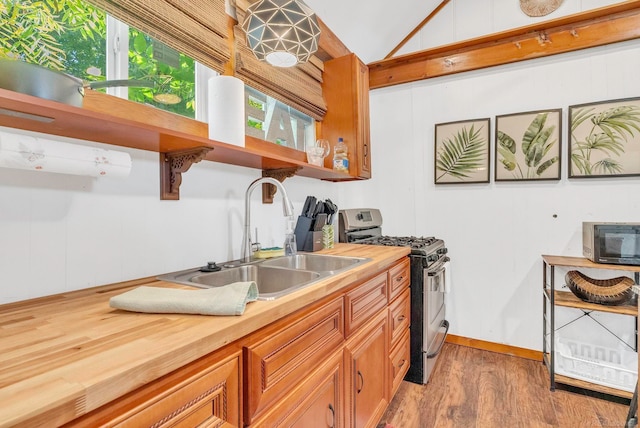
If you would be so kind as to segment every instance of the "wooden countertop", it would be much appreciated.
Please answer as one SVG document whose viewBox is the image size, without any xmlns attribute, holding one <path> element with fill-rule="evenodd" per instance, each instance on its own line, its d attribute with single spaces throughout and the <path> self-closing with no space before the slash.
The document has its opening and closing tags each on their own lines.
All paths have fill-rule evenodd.
<svg viewBox="0 0 640 428">
<path fill-rule="evenodd" d="M 259 329 L 316 301 L 386 268 L 409 253 L 409 248 L 347 244 L 336 244 L 336 248 L 319 253 L 371 258 L 371 261 L 273 301 L 260 301 L 249 303 L 243 315 L 226 317 L 194 315 L 135 313 L 112 309 L 108 304 L 109 298 L 141 285 L 182 288 L 186 286 L 159 281 L 153 277 L 39 298 L 0 306 L 0 426 L 31 426 L 60 424 L 76 418 Z"/>
</svg>

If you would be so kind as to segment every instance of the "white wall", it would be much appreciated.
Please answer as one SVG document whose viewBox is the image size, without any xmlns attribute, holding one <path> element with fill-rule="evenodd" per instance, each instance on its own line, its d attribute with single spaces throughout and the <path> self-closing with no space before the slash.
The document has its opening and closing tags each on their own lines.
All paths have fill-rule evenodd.
<svg viewBox="0 0 640 428">
<path fill-rule="evenodd" d="M 640 80 L 636 78 L 640 65 L 640 40 L 611 46 L 371 91 L 371 101 L 373 180 L 345 184 L 343 199 L 351 206 L 373 206 L 381 208 L 384 220 L 383 233 L 393 235 L 410 234 L 436 236 L 444 239 L 452 257 L 453 290 L 449 298 L 449 316 L 452 334 L 532 349 L 542 349 L 541 254 L 581 256 L 581 222 L 586 220 L 603 221 L 640 221 L 640 177 L 609 179 L 567 179 L 567 106 L 586 102 L 640 96 Z M 562 180 L 550 182 L 509 182 L 438 186 L 434 186 L 434 124 L 450 121 L 491 117 L 491 150 L 496 115 L 521 112 L 548 108 L 563 108 L 562 155 Z M 621 323 L 632 329 L 634 320 L 627 316 Z"/>
<path fill-rule="evenodd" d="M 448 3 L 410 40 L 400 49 L 396 55 L 400 55 L 416 51 L 483 36 L 554 19 L 622 2 L 619 0 L 563 0 L 562 4 L 554 11 L 546 16 L 538 17 L 531 17 L 522 12 L 519 0 L 456 0 Z"/>
<path fill-rule="evenodd" d="M 183 176 L 180 201 L 160 201 L 159 196 L 159 166 L 157 153 L 114 147 L 131 153 L 133 163 L 132 172 L 128 178 L 94 178 L 0 168 L 0 304 L 72 290 L 139 278 L 204 265 L 208 261 L 226 261 L 239 257 L 242 238 L 245 190 L 253 180 L 260 177 L 262 171 L 204 161 L 195 164 Z M 252 224 L 259 228 L 259 239 L 263 246 L 282 246 L 285 225 L 280 195 L 276 194 L 274 205 L 262 205 L 259 187 L 251 197 Z M 294 204 L 295 212 L 299 213 L 307 194 L 338 201 L 336 184 L 294 176 L 283 183 Z M 115 149 L 111 146 L 61 139 L 67 141 Z M 7 128 L 0 128 L 3 132 L 20 132 Z"/>
</svg>

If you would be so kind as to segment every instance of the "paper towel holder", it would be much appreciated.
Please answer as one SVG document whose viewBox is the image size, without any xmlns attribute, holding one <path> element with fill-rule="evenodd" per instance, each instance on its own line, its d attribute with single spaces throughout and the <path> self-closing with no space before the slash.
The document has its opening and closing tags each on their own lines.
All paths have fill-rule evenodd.
<svg viewBox="0 0 640 428">
<path fill-rule="evenodd" d="M 186 172 L 193 164 L 199 162 L 204 159 L 207 154 L 215 148 L 212 147 L 196 147 L 196 148 L 160 153 L 160 200 L 179 200 L 179 189 L 182 182 L 182 173 Z"/>
</svg>

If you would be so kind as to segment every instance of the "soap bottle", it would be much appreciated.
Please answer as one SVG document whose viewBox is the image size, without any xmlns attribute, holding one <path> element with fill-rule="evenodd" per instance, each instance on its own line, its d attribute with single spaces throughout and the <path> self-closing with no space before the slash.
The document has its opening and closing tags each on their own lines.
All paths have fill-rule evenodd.
<svg viewBox="0 0 640 428">
<path fill-rule="evenodd" d="M 333 169 L 336 171 L 344 172 L 348 172 L 349 168 L 348 151 L 348 147 L 344 142 L 342 137 L 340 137 L 337 144 L 334 146 Z"/>
</svg>

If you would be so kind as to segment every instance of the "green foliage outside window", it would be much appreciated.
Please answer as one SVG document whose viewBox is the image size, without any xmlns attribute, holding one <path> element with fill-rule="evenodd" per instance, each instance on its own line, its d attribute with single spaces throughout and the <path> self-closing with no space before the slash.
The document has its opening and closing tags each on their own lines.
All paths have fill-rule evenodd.
<svg viewBox="0 0 640 428">
<path fill-rule="evenodd" d="M 30 1 L 0 0 L 0 57 L 14 58 L 83 77 L 85 70 L 90 66 L 98 66 L 104 69 L 105 59 L 104 55 L 106 34 L 105 14 L 80 0 L 52 0 Z"/>
<path fill-rule="evenodd" d="M 129 75 L 131 79 L 151 80 L 156 84 L 154 88 L 129 87 L 129 99 L 137 102 L 149 104 L 172 112 L 193 118 L 195 117 L 195 61 L 180 53 L 179 67 L 176 68 L 153 59 L 153 48 L 154 42 L 152 38 L 135 29 L 130 28 L 129 35 Z"/>
<path fill-rule="evenodd" d="M 104 80 L 106 67 L 106 14 L 81 0 L 48 0 L 30 1 L 0 0 L 0 57 L 17 59 L 67 73 L 85 80 Z M 129 88 L 129 96 L 131 100 L 148 104 L 179 114 L 193 118 L 195 114 L 195 62 L 180 54 L 180 68 L 174 68 L 154 60 L 151 38 L 132 28 L 130 32 L 129 68 L 130 78 L 153 80 L 156 88 Z M 181 100 L 174 104 L 158 102 L 165 94 L 165 100 Z M 98 76 L 87 73 L 91 69 L 101 70 Z M 174 96 L 166 98 L 166 93 Z"/>
</svg>

